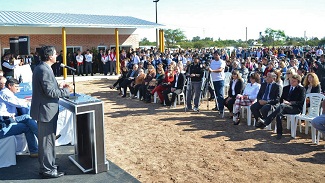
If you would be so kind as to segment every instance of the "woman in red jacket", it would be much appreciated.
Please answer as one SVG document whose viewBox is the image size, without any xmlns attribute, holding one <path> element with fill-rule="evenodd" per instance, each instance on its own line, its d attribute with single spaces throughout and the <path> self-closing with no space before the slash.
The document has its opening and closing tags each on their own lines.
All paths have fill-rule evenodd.
<svg viewBox="0 0 325 183">
<path fill-rule="evenodd" d="M 168 72 L 165 73 L 165 77 L 162 83 L 155 87 L 151 92 L 151 93 L 153 96 L 156 91 L 158 95 L 161 102 L 161 104 L 163 104 L 164 98 L 163 93 L 162 95 L 162 91 L 166 90 L 168 87 L 169 86 L 170 86 L 174 79 L 174 68 L 170 66 L 169 65 Z"/>
</svg>

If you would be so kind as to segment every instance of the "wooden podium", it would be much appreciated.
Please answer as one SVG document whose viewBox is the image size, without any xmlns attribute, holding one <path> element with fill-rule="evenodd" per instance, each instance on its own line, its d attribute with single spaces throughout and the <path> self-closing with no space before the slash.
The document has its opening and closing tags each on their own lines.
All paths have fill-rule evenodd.
<svg viewBox="0 0 325 183">
<path fill-rule="evenodd" d="M 103 103 L 98 99 L 87 95 L 81 94 L 76 94 L 76 97 L 66 98 L 61 98 L 58 103 L 73 113 L 74 129 L 75 145 L 75 151 L 74 155 L 70 155 L 69 159 L 85 173 L 88 172 L 99 173 L 108 171 L 108 162 L 105 156 L 104 129 L 103 118 Z"/>
</svg>

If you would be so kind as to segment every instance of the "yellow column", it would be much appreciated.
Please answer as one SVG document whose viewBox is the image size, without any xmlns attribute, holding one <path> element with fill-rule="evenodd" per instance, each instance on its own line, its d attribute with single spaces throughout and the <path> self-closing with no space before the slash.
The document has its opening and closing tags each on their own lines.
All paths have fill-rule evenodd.
<svg viewBox="0 0 325 183">
<path fill-rule="evenodd" d="M 159 49 L 161 53 L 162 51 L 162 30 L 159 30 Z"/>
<path fill-rule="evenodd" d="M 65 27 L 62 27 L 62 42 L 63 58 L 63 64 L 66 65 L 67 65 L 67 61 L 66 60 L 67 56 L 66 41 L 66 32 Z M 63 69 L 63 79 L 65 80 L 67 77 L 67 69 L 65 69 L 67 68 Z"/>
<path fill-rule="evenodd" d="M 161 33 L 161 38 L 162 36 L 161 42 L 161 46 L 162 44 L 161 48 L 162 46 L 162 51 L 163 53 L 165 49 L 164 44 L 164 31 L 162 28 Z"/>
<path fill-rule="evenodd" d="M 119 51 L 120 53 L 119 46 L 119 35 L 118 30 L 116 27 L 115 31 L 116 47 L 115 52 L 116 50 L 116 73 L 119 74 L 120 72 L 120 56 Z"/>
</svg>

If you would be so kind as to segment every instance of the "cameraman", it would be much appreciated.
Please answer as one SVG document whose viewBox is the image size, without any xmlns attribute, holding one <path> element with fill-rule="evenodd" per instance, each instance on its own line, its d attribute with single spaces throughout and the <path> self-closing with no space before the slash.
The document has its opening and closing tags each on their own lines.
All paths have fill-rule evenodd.
<svg viewBox="0 0 325 183">
<path fill-rule="evenodd" d="M 211 109 L 217 111 L 219 106 L 219 113 L 222 118 L 224 117 L 224 81 L 225 77 L 224 70 L 226 65 L 225 61 L 221 60 L 220 57 L 221 52 L 218 50 L 214 52 L 213 57 L 214 55 L 214 60 L 212 60 L 209 70 L 211 74 L 212 79 L 216 95 L 215 97 L 217 97 L 218 105 L 216 104 L 215 108 Z"/>
<path fill-rule="evenodd" d="M 203 73 L 203 69 L 200 66 L 200 61 L 199 57 L 194 57 L 194 62 L 187 67 L 190 67 L 186 70 L 188 71 L 186 75 L 188 79 L 187 92 L 187 102 L 186 100 L 188 110 L 192 110 L 192 100 L 193 94 L 195 95 L 194 102 L 194 106 L 193 110 L 196 111 L 200 110 L 199 109 L 199 100 L 202 82 Z"/>
</svg>

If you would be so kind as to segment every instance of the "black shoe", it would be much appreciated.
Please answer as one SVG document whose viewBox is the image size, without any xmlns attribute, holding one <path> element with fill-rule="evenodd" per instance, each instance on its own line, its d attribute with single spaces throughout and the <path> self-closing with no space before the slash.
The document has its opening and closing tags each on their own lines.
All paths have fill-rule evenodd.
<svg viewBox="0 0 325 183">
<path fill-rule="evenodd" d="M 279 140 L 282 138 L 282 134 L 277 134 L 276 139 Z"/>
<path fill-rule="evenodd" d="M 258 128 L 259 128 L 263 129 L 267 126 L 263 123 L 259 122 L 254 126 Z"/>
<path fill-rule="evenodd" d="M 43 179 L 56 178 L 60 177 L 66 174 L 63 172 L 59 172 L 56 170 L 52 170 L 54 171 L 40 173 L 40 174 Z"/>
<path fill-rule="evenodd" d="M 126 98 L 126 95 L 123 95 L 122 98 Z"/>
<path fill-rule="evenodd" d="M 235 120 L 233 124 L 235 125 L 239 125 L 240 121 L 239 117 L 238 119 L 237 117 L 236 122 Z"/>
<path fill-rule="evenodd" d="M 30 153 L 29 157 L 34 158 L 38 158 L 38 153 Z"/>
<path fill-rule="evenodd" d="M 220 110 L 216 107 L 211 110 L 216 111 Z"/>
<path fill-rule="evenodd" d="M 207 100 L 211 101 L 215 100 L 215 97 L 211 97 Z"/>
<path fill-rule="evenodd" d="M 60 138 L 61 136 L 61 134 L 57 135 L 56 136 L 56 140 Z"/>
</svg>

